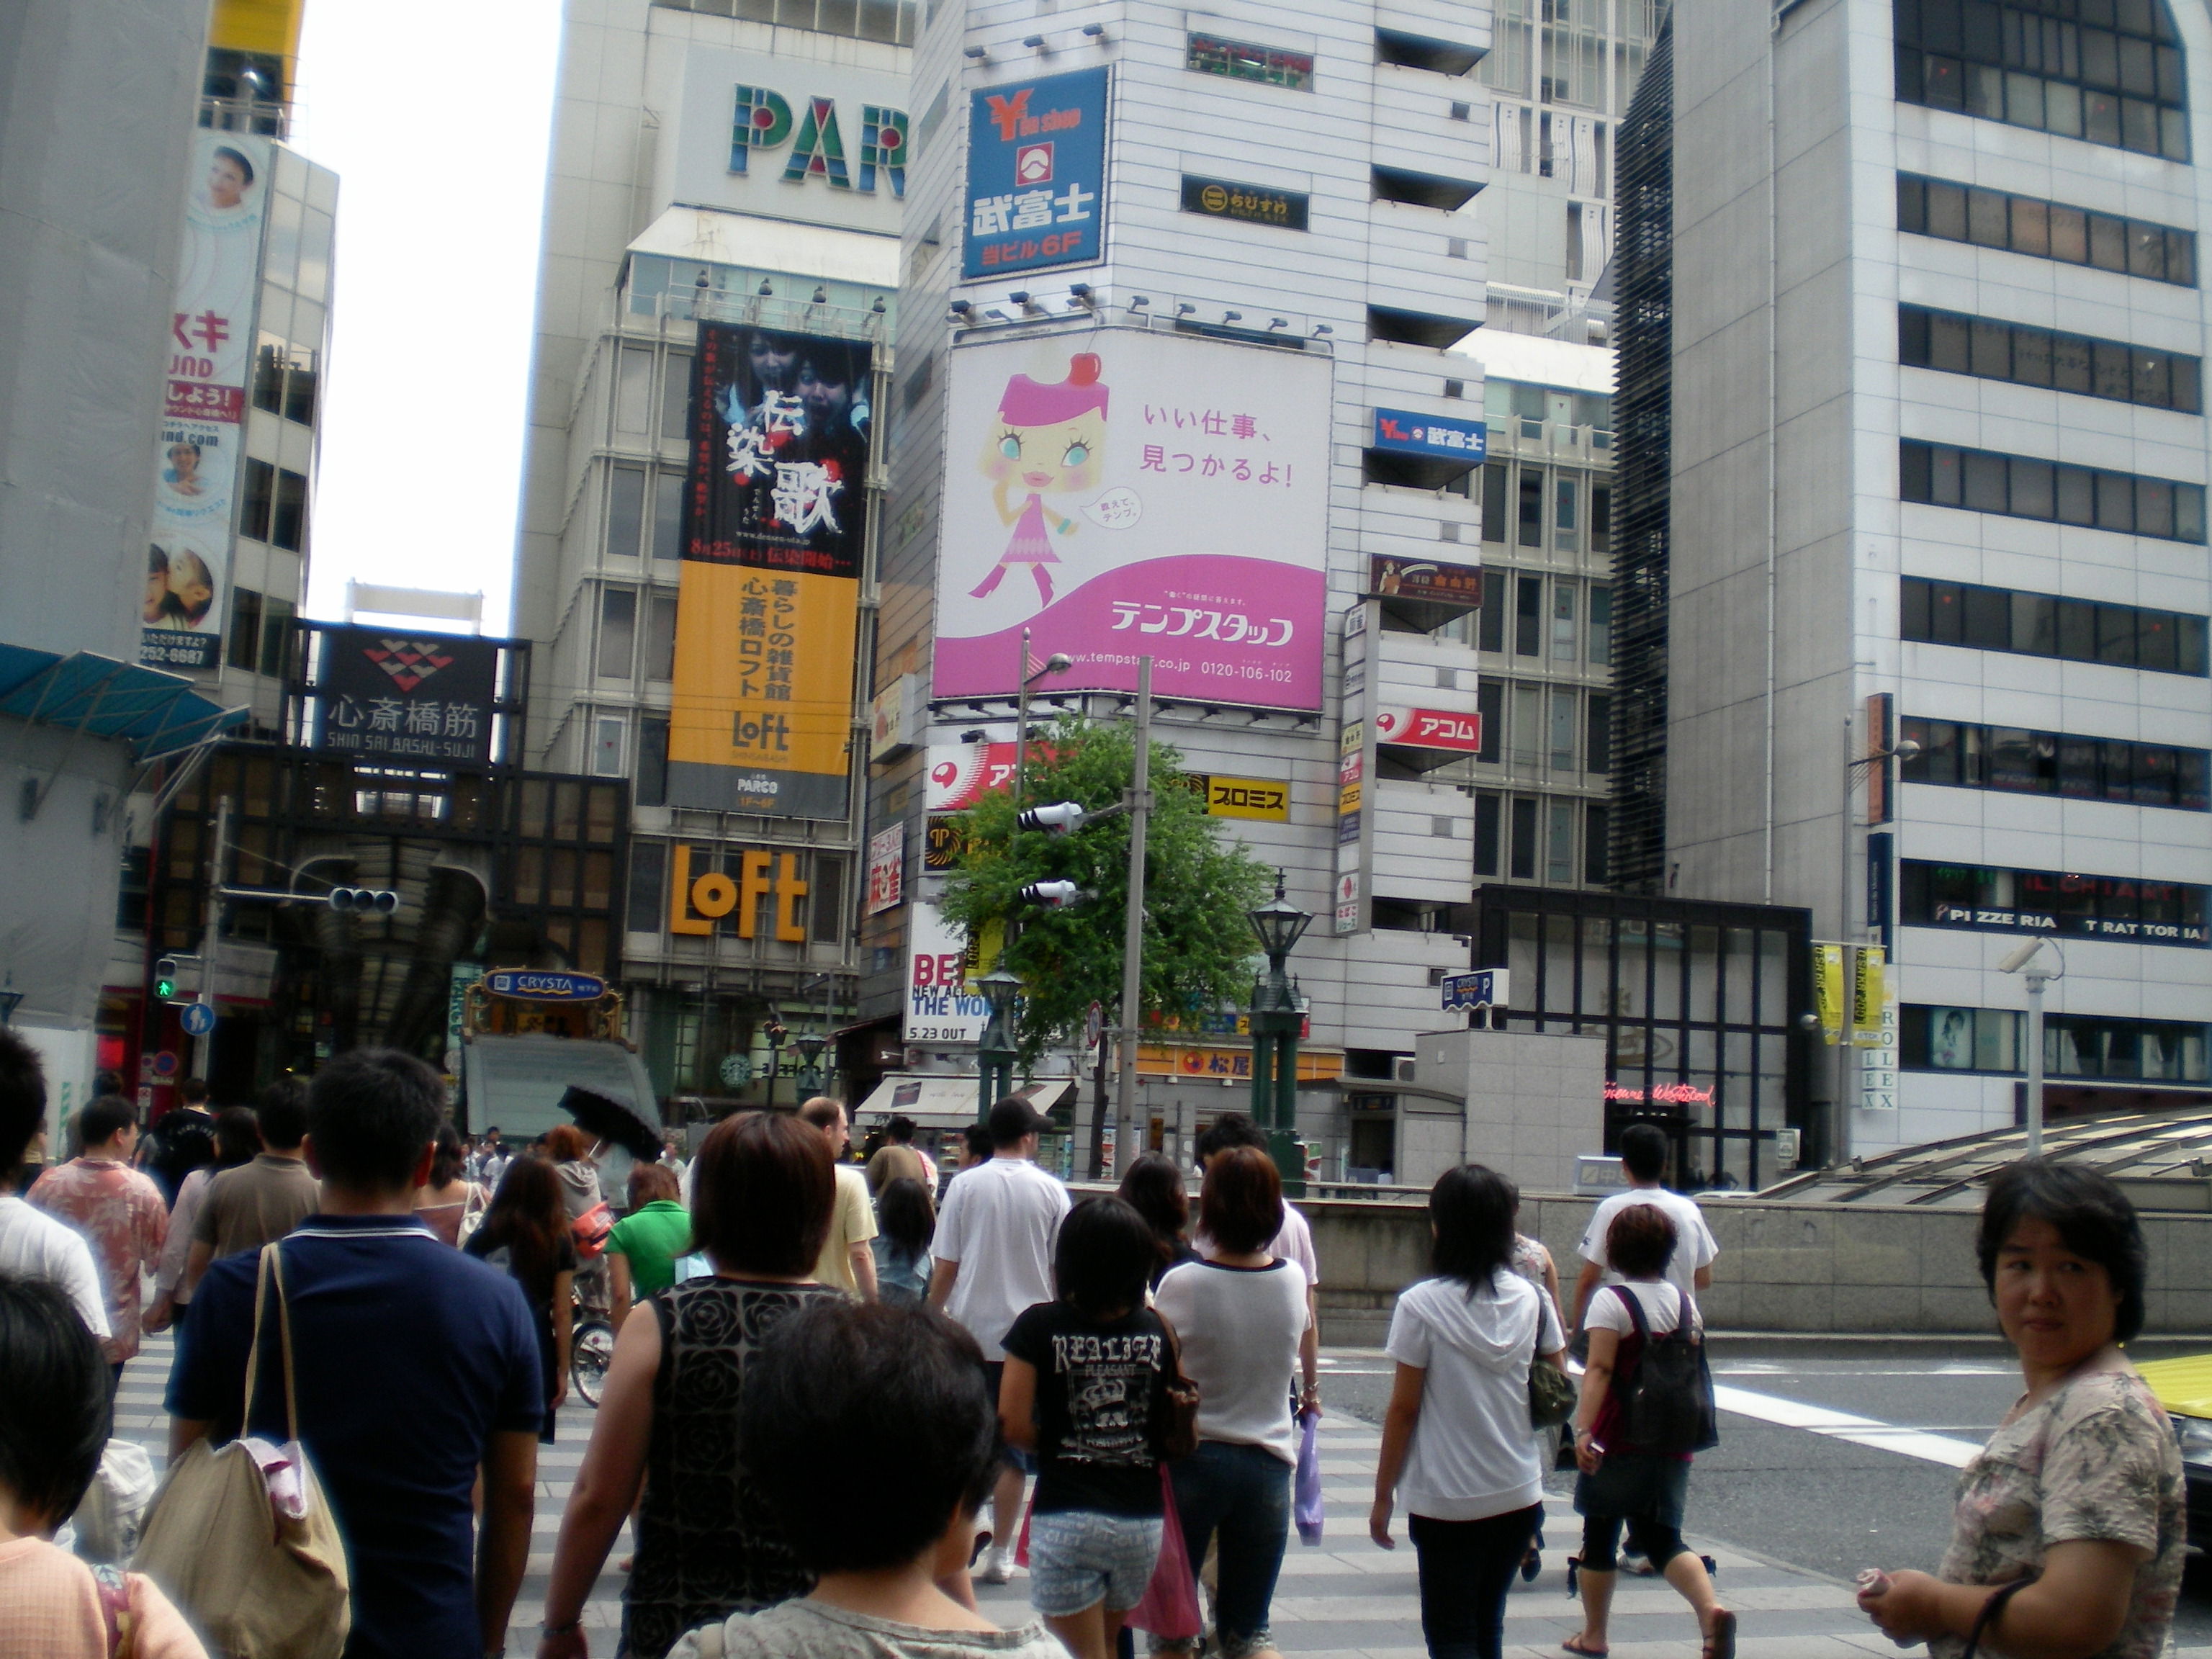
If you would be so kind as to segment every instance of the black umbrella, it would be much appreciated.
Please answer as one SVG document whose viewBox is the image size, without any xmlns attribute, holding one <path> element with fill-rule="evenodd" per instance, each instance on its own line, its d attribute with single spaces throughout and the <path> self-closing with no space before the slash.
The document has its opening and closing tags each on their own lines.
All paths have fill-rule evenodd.
<svg viewBox="0 0 2212 1659">
<path fill-rule="evenodd" d="M 621 1145 L 636 1158 L 649 1163 L 659 1158 L 663 1147 L 661 1129 L 647 1121 L 634 1107 L 589 1089 L 571 1085 L 565 1092 L 559 1105 L 580 1127 L 598 1138 Z"/>
</svg>

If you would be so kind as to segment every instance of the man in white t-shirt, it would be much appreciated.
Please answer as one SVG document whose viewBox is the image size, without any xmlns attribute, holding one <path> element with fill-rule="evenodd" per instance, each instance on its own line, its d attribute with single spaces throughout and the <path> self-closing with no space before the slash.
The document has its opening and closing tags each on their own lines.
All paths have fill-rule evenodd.
<svg viewBox="0 0 2212 1659">
<path fill-rule="evenodd" d="M 42 1129 L 47 1097 L 42 1068 L 37 1052 L 14 1032 L 0 1026 L 0 1273 L 52 1283 L 69 1298 L 95 1337 L 106 1341 L 113 1334 L 94 1256 L 85 1238 L 70 1226 L 25 1202 L 14 1190 L 15 1177 L 27 1151 Z"/>
<path fill-rule="evenodd" d="M 1675 1227 L 1675 1245 L 1665 1277 L 1692 1299 L 1711 1283 L 1711 1266 L 1718 1249 L 1697 1204 L 1691 1198 L 1666 1190 L 1660 1183 L 1668 1154 L 1666 1135 L 1653 1124 L 1631 1124 L 1621 1134 L 1620 1161 L 1630 1186 L 1609 1196 L 1595 1207 L 1578 1247 L 1583 1263 L 1573 1296 L 1573 1325 L 1581 1329 L 1592 1295 L 1603 1284 L 1623 1282 L 1621 1275 L 1613 1271 L 1606 1257 L 1605 1238 L 1613 1218 L 1623 1208 L 1639 1204 L 1655 1205 L 1668 1215 Z"/>
<path fill-rule="evenodd" d="M 1031 1306 L 1055 1299 L 1053 1259 L 1060 1224 L 1071 1206 L 1066 1188 L 1033 1164 L 1039 1131 L 1048 1123 L 1023 1097 L 1011 1096 L 994 1105 L 988 1119 L 994 1156 L 965 1170 L 948 1185 L 931 1248 L 934 1259 L 927 1300 L 969 1331 L 983 1351 L 991 1399 L 997 1401 L 1005 1355 L 1002 1340 L 1018 1316 Z M 987 1583 L 1003 1583 L 1011 1577 L 1014 1540 L 1021 1513 L 1024 1472 L 1011 1463 L 1001 1470 L 993 1493 L 993 1547 L 979 1577 Z"/>
<path fill-rule="evenodd" d="M 1318 1373 L 1317 1261 L 1309 1222 L 1291 1203 L 1284 1201 L 1282 1227 L 1267 1249 L 1269 1255 L 1299 1265 L 1304 1275 L 1309 1317 L 1300 1345 L 1301 1410 L 1319 1409 Z M 1269 1152 L 1267 1135 L 1244 1114 L 1231 1112 L 1224 1114 L 1200 1135 L 1195 1146 L 1202 1169 L 1209 1167 L 1215 1158 L 1231 1146 L 1247 1146 Z M 1194 1236 L 1194 1248 L 1205 1258 L 1212 1259 L 1218 1254 L 1212 1241 L 1200 1230 Z"/>
<path fill-rule="evenodd" d="M 836 1178 L 836 1196 L 831 1221 L 815 1272 L 817 1281 L 835 1285 L 869 1302 L 878 1298 L 878 1284 L 872 1244 L 878 1229 L 863 1170 L 844 1161 L 850 1136 L 843 1103 L 827 1097 L 815 1097 L 799 1108 L 800 1120 L 820 1131 L 830 1142 Z"/>
</svg>

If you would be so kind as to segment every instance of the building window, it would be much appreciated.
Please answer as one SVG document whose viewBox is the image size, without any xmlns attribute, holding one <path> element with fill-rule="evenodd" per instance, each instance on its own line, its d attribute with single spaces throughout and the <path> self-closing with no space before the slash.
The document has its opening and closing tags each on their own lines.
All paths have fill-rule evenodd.
<svg viewBox="0 0 2212 1659">
<path fill-rule="evenodd" d="M 1590 550 L 1594 554 L 1611 551 L 1611 486 L 1594 482 L 1591 488 L 1590 520 Z"/>
<path fill-rule="evenodd" d="M 1315 62 L 1312 55 L 1230 40 L 1209 33 L 1193 32 L 1187 36 L 1186 66 L 1190 70 L 1298 90 L 1312 90 Z"/>
<path fill-rule="evenodd" d="M 1593 692 L 1587 698 L 1585 724 L 1585 769 L 1592 774 L 1603 775 L 1610 771 L 1610 694 Z"/>
<path fill-rule="evenodd" d="M 674 561 L 680 558 L 685 477 L 683 473 L 663 470 L 654 477 L 654 509 L 652 550 L 654 559 Z"/>
<path fill-rule="evenodd" d="M 1478 683 L 1477 696 L 1480 748 L 1475 757 L 1479 763 L 1496 764 L 1501 761 L 1504 723 L 1502 684 L 1485 678 Z"/>
<path fill-rule="evenodd" d="M 635 781 L 635 800 L 641 805 L 660 805 L 665 803 L 669 720 L 664 716 L 643 715 L 641 720 L 638 763 Z"/>
<path fill-rule="evenodd" d="M 1605 804 L 1591 803 L 1585 807 L 1584 827 L 1583 881 L 1587 885 L 1603 886 L 1607 879 L 1607 845 L 1609 835 L 1609 809 Z"/>
<path fill-rule="evenodd" d="M 1611 664 L 1610 610 L 1611 591 L 1609 586 L 1593 586 L 1589 592 L 1587 623 L 1587 660 L 1593 666 L 1606 666 Z M 1593 490 L 1594 497 L 1601 492 Z"/>
<path fill-rule="evenodd" d="M 1511 728 L 1509 734 L 1511 768 L 1517 773 L 1534 773 L 1540 765 L 1544 737 L 1542 714 L 1543 687 L 1532 684 L 1516 684 L 1512 687 Z"/>
<path fill-rule="evenodd" d="M 271 413 L 281 413 L 283 399 L 283 386 L 287 353 L 283 343 L 264 337 L 257 350 L 252 399 L 254 407 Z"/>
<path fill-rule="evenodd" d="M 1534 658 L 1541 655 L 1542 604 L 1542 580 L 1540 577 L 1522 576 L 1516 581 L 1516 617 L 1514 653 L 1516 656 Z"/>
<path fill-rule="evenodd" d="M 648 423 L 652 412 L 652 386 L 654 354 L 650 347 L 624 346 L 618 350 L 615 393 L 615 429 L 618 434 L 644 436 L 650 429 Z"/>
<path fill-rule="evenodd" d="M 637 594 L 634 589 L 611 587 L 602 590 L 597 671 L 599 678 L 625 680 L 631 677 L 637 623 Z"/>
<path fill-rule="evenodd" d="M 1899 360 L 1901 364 L 2194 414 L 2201 411 L 2200 361 L 2197 357 L 1974 316 L 1899 305 Z"/>
<path fill-rule="evenodd" d="M 1474 799 L 1474 872 L 1477 876 L 1495 876 L 1499 873 L 1501 797 L 1494 793 L 1478 793 Z"/>
<path fill-rule="evenodd" d="M 1576 587 L 1571 582 L 1562 580 L 1554 583 L 1553 597 L 1551 657 L 1555 662 L 1573 663 L 1577 655 Z"/>
<path fill-rule="evenodd" d="M 616 465 L 610 468 L 608 488 L 608 526 L 606 548 L 607 557 L 635 559 L 639 556 L 641 529 L 646 487 L 646 471 L 642 466 Z"/>
<path fill-rule="evenodd" d="M 1909 860 L 1900 863 L 1899 918 L 1908 925 L 2012 933 L 2048 933 L 2150 944 L 2203 947 L 2212 938 L 2206 917 L 2212 889 L 2181 883 Z"/>
<path fill-rule="evenodd" d="M 688 441 L 689 436 L 690 399 L 693 359 L 689 353 L 672 352 L 664 359 L 659 434 L 663 443 Z"/>
<path fill-rule="evenodd" d="M 301 354 L 301 359 L 293 362 L 287 374 L 283 408 L 284 418 L 297 423 L 312 426 L 314 422 L 319 379 L 310 354 Z"/>
<path fill-rule="evenodd" d="M 230 666 L 250 672 L 254 671 L 258 659 L 262 603 L 261 594 L 239 585 L 234 587 L 232 612 L 226 648 L 227 659 Z"/>
<path fill-rule="evenodd" d="M 1907 717 L 1900 725 L 1900 737 L 1920 744 L 1921 752 L 1901 764 L 1904 781 L 2204 811 L 2212 806 L 2208 793 L 2208 764 L 2212 759 L 2203 750 Z"/>
<path fill-rule="evenodd" d="M 1556 887 L 1572 884 L 1576 869 L 1574 830 L 1577 803 L 1570 799 L 1554 799 L 1547 802 L 1547 839 L 1545 881 Z"/>
<path fill-rule="evenodd" d="M 1905 577 L 1901 580 L 1900 635 L 1905 641 L 1947 644 L 2204 677 L 2208 674 L 2207 617 L 2035 593 Z"/>
<path fill-rule="evenodd" d="M 1554 688 L 1551 695 L 1548 744 L 1548 765 L 1553 771 L 1571 771 L 1576 769 L 1575 744 L 1578 715 L 1577 691 L 1569 688 Z"/>
<path fill-rule="evenodd" d="M 1539 803 L 1533 798 L 1517 797 L 1511 801 L 1511 830 L 1510 854 L 1510 874 L 1513 878 L 1532 880 L 1535 878 L 1538 858 Z"/>
<path fill-rule="evenodd" d="M 678 596 L 673 592 L 656 591 L 648 595 L 648 606 L 645 672 L 647 679 L 672 681 L 676 641 Z"/>
<path fill-rule="evenodd" d="M 806 898 L 810 938 L 817 943 L 837 943 L 842 936 L 842 895 L 845 871 L 843 860 L 836 855 L 821 854 L 813 859 L 811 890 Z"/>
<path fill-rule="evenodd" d="M 268 539 L 273 546 L 295 552 L 306 550 L 307 532 L 307 479 L 302 475 L 279 468 L 276 474 L 276 493 Z"/>
<path fill-rule="evenodd" d="M 2083 1014 L 2051 1014 L 2044 1024 L 2044 1061 L 2046 1076 L 2200 1084 L 2212 1079 L 2208 1060 L 2207 1027 L 2197 1023 L 2150 1021 Z M 2017 1074 L 2022 1070 L 2023 1016 L 2014 1011 L 1905 1004 L 1899 1010 L 1901 1063 L 1905 1068 Z"/>
<path fill-rule="evenodd" d="M 666 846 L 661 842 L 641 838 L 631 840 L 625 927 L 633 933 L 659 933 L 664 927 Z"/>
<path fill-rule="evenodd" d="M 595 720 L 592 769 L 594 776 L 623 776 L 624 767 L 624 748 L 625 720 L 618 716 L 603 716 Z"/>
<path fill-rule="evenodd" d="M 1509 468 L 1502 463 L 1492 463 L 1482 468 L 1482 538 L 1486 543 L 1502 544 L 1506 540 L 1506 516 Z"/>
<path fill-rule="evenodd" d="M 1498 569 L 1483 572 L 1481 593 L 1482 601 L 1477 617 L 1476 631 L 1478 649 L 1500 653 L 1504 650 L 1505 624 L 1510 605 L 1510 577 Z"/>
<path fill-rule="evenodd" d="M 1555 545 L 1559 550 L 1571 551 L 1576 548 L 1578 539 L 1580 479 L 1578 476 L 1562 474 L 1554 477 L 1554 526 Z"/>
<path fill-rule="evenodd" d="M 1523 548 L 1540 548 L 1542 544 L 1542 525 L 1544 505 L 1543 475 L 1541 469 L 1526 468 L 1520 472 L 1519 482 L 1516 544 Z"/>
<path fill-rule="evenodd" d="M 276 470 L 270 463 L 249 458 L 245 464 L 245 481 L 240 534 L 263 542 L 269 541 L 274 502 Z"/>
<path fill-rule="evenodd" d="M 2085 0 L 2077 9 L 2072 0 L 2034 9 L 1989 0 L 1893 0 L 1897 99 L 2185 162 L 2189 157 L 2182 52 L 2165 0 Z"/>
<path fill-rule="evenodd" d="M 1990 247 L 2185 286 L 2196 286 L 2196 234 L 2150 222 L 2129 219 L 2033 198 L 1901 173 L 1896 180 L 1899 231 Z"/>
<path fill-rule="evenodd" d="M 2199 544 L 2207 539 L 2203 485 L 2074 466 L 2039 459 L 1905 440 L 1900 443 L 1900 495 L 1903 501 L 2071 524 Z"/>
<path fill-rule="evenodd" d="M 1900 1065 L 1908 1069 L 2014 1073 L 2020 1071 L 2020 1029 L 2023 1017 L 2014 1011 L 1905 1005 L 1899 1008 Z"/>
<path fill-rule="evenodd" d="M 258 672 L 272 678 L 283 678 L 289 670 L 289 647 L 296 608 L 293 600 L 270 594 L 263 599 Z"/>
</svg>

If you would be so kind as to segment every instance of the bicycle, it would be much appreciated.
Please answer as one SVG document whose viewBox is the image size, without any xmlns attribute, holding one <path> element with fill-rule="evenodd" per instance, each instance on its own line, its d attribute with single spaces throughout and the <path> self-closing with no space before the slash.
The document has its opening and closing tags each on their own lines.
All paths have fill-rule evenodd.
<svg viewBox="0 0 2212 1659">
<path fill-rule="evenodd" d="M 607 1370 L 612 1358 L 616 1334 L 606 1306 L 587 1301 L 580 1292 L 575 1296 L 571 1335 L 570 1377 L 575 1394 L 595 1410 L 599 1405 Z"/>
</svg>

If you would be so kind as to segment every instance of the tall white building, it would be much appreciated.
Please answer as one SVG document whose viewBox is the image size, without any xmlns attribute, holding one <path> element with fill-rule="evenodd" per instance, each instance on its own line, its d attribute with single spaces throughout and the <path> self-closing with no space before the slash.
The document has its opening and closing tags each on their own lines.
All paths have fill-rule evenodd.
<svg viewBox="0 0 2212 1659">
<path fill-rule="evenodd" d="M 1921 1141 L 2014 1121 L 2027 1060 L 2022 981 L 1997 963 L 2037 935 L 2053 970 L 2045 1049 L 2051 1113 L 2212 1101 L 2212 969 L 2205 912 L 2212 885 L 2212 705 L 2207 678 L 2205 301 L 2200 234 L 2212 194 L 2197 158 L 2212 152 L 2212 15 L 2161 0 L 1733 0 L 1674 12 L 1672 110 L 1652 189 L 1671 191 L 1671 278 L 1650 263 L 1632 287 L 1672 348 L 1640 360 L 1625 316 L 1623 402 L 1670 392 L 1671 475 L 1660 507 L 1672 582 L 1647 618 L 1667 632 L 1667 674 L 1620 690 L 1665 693 L 1665 890 L 1811 907 L 1819 939 L 1892 943 L 1900 1070 L 1887 1099 L 1843 1068 L 1843 1152 Z M 1814 1057 L 1833 1100 L 1835 1050 Z M 1855 763 L 1905 742 L 1911 759 Z"/>
<path fill-rule="evenodd" d="M 1480 537 L 1475 482 L 1484 415 L 1480 365 L 1449 351 L 1483 322 L 1484 233 L 1469 207 L 1490 172 L 1489 95 L 1471 74 L 1491 42 L 1487 5 L 1228 1 L 1202 11 L 1123 0 L 1049 10 L 994 4 L 933 8 L 915 52 L 915 136 L 879 626 L 871 825 L 877 834 L 862 1005 L 885 1054 L 922 1074 L 972 1067 L 973 1030 L 921 981 L 954 939 L 935 921 L 927 820 L 1002 772 L 1025 626 L 1036 659 L 1065 650 L 1075 667 L 1038 685 L 1042 708 L 1126 718 L 1139 655 L 1155 658 L 1156 734 L 1237 797 L 1228 829 L 1287 874 L 1291 897 L 1318 918 L 1292 960 L 1310 1002 L 1314 1085 L 1300 1097 L 1300 1127 L 1331 1170 L 1391 1167 L 1393 1114 L 1352 1109 L 1364 1077 L 1380 1102 L 1418 1032 L 1439 1024 L 1436 977 L 1469 959 L 1448 921 L 1469 895 L 1475 802 L 1455 767 L 1477 747 L 1474 644 L 1435 632 L 1473 605 Z M 1235 1106 L 1235 1039 L 1201 1038 L 1150 1054 L 1140 1091 L 1153 1144 L 1182 1147 L 1198 1122 Z"/>
<path fill-rule="evenodd" d="M 631 997 L 632 1021 L 659 1094 L 760 1100 L 770 1014 L 822 1031 L 850 1004 L 866 685 L 856 665 L 872 638 L 874 527 L 880 471 L 870 419 L 890 368 L 906 179 L 907 69 L 917 8 L 903 0 L 573 0 L 567 5 L 543 257 L 514 630 L 533 641 L 528 747 L 531 765 L 631 782 L 624 929 L 601 946 Z M 733 532 L 714 504 L 733 475 L 730 439 L 759 438 L 741 483 L 760 486 Z M 823 431 L 835 420 L 836 477 L 775 524 L 769 492 L 823 477 Z M 833 576 L 803 546 L 813 507 L 828 510 L 841 532 Z M 807 455 L 788 473 L 769 451 L 789 437 Z M 805 605 L 802 623 L 786 629 L 785 600 Z M 739 589 L 759 580 L 759 612 Z"/>
</svg>

